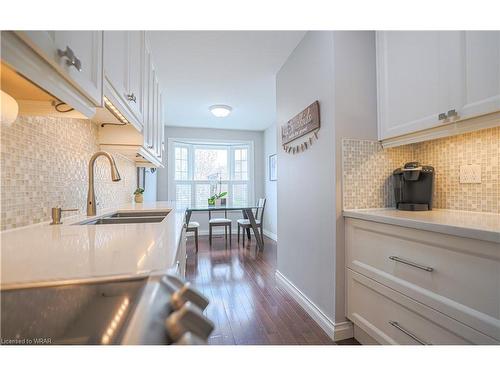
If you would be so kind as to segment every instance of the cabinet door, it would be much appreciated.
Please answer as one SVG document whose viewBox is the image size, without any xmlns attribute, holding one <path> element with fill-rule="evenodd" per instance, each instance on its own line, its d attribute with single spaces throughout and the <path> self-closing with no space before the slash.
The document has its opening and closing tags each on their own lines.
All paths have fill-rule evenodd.
<svg viewBox="0 0 500 375">
<path fill-rule="evenodd" d="M 161 161 L 164 153 L 164 147 L 165 143 L 164 136 L 165 106 L 164 98 L 165 98 L 163 91 L 160 94 L 160 110 L 159 131 L 159 157 Z"/>
<path fill-rule="evenodd" d="M 157 157 L 161 157 L 161 94 L 159 85 L 159 81 L 158 79 L 155 83 L 157 92 L 156 97 L 157 106 L 155 116 L 156 120 L 154 130 L 155 128 L 155 153 Z"/>
<path fill-rule="evenodd" d="M 145 72 L 144 76 L 145 88 L 145 107 L 144 126 L 143 130 L 144 142 L 144 147 L 150 149 L 152 146 L 152 138 L 151 134 L 152 122 L 153 100 L 153 70 L 151 50 L 150 49 L 148 43 L 146 43 L 145 48 Z"/>
<path fill-rule="evenodd" d="M 106 79 L 116 93 L 119 98 L 125 101 L 128 93 L 127 83 L 128 79 L 128 31 L 104 31 L 104 69 Z"/>
<path fill-rule="evenodd" d="M 140 122 L 144 124 L 145 101 L 144 98 L 144 82 L 145 40 L 144 31 L 128 31 L 128 56 L 129 60 L 128 69 L 127 92 L 134 100 L 128 100 L 129 107 Z"/>
<path fill-rule="evenodd" d="M 20 31 L 15 33 L 41 56 L 94 104 L 98 106 L 102 106 L 102 81 L 103 35 L 102 31 Z"/>
<path fill-rule="evenodd" d="M 458 48 L 457 32 L 429 31 L 383 31 L 377 33 L 377 66 L 379 139 L 385 139 L 413 132 L 440 125 L 439 114 L 449 109 L 449 85 L 450 63 Z M 458 71 L 454 64 L 451 72 Z"/>
<path fill-rule="evenodd" d="M 152 63 L 150 67 L 149 90 L 148 117 L 148 124 L 147 131 L 145 135 L 145 140 L 146 146 L 151 153 L 156 156 L 157 142 L 157 137 L 156 139 L 157 130 L 156 132 L 158 117 L 157 119 L 158 107 L 158 81 L 155 67 Z"/>
<path fill-rule="evenodd" d="M 463 67 L 464 77 L 462 81 L 462 92 L 461 102 L 457 104 L 457 111 L 461 117 L 471 117 L 496 111 L 500 111 L 500 31 L 461 31 L 464 55 L 463 62 Z"/>
</svg>

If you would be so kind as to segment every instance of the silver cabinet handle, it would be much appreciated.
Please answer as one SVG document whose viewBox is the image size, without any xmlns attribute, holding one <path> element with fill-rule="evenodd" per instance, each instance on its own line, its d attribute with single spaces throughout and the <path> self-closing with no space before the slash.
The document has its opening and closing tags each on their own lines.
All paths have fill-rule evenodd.
<svg viewBox="0 0 500 375">
<path fill-rule="evenodd" d="M 389 256 L 389 259 L 394 261 L 402 263 L 428 272 L 433 272 L 434 270 L 432 267 L 424 266 L 418 264 L 404 259 L 400 258 L 396 256 Z"/>
<path fill-rule="evenodd" d="M 77 58 L 72 49 L 68 46 L 65 47 L 67 48 L 63 51 L 60 49 L 57 50 L 58 54 L 62 59 L 62 57 L 66 58 L 66 64 L 69 66 L 74 66 L 78 71 L 82 71 L 82 65 L 81 61 Z"/>
<path fill-rule="evenodd" d="M 422 345 L 430 345 L 416 336 L 416 335 L 399 325 L 399 323 L 395 321 L 389 321 L 388 323 L 392 326 L 396 328 Z"/>
<path fill-rule="evenodd" d="M 441 120 L 446 120 L 448 116 L 447 117 L 446 113 L 441 113 L 438 115 L 438 119 Z"/>
<path fill-rule="evenodd" d="M 132 94 L 127 94 L 125 95 L 127 100 L 130 101 L 134 101 L 132 102 L 136 103 L 136 97 L 134 93 L 130 93 Z"/>
</svg>

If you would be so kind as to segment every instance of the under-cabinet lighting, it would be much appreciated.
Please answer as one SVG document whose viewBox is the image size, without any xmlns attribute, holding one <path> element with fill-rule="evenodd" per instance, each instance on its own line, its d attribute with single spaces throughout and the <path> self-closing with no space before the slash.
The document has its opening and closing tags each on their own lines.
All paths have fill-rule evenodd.
<svg viewBox="0 0 500 375">
<path fill-rule="evenodd" d="M 16 120 L 18 113 L 19 107 L 17 101 L 13 97 L 1 90 L 0 91 L 0 100 L 1 124 L 9 126 Z"/>
<path fill-rule="evenodd" d="M 106 108 L 108 108 L 113 114 L 116 117 L 123 123 L 125 124 L 129 123 L 125 116 L 122 115 L 122 114 L 113 104 L 108 98 L 104 96 L 104 100 Z"/>
</svg>

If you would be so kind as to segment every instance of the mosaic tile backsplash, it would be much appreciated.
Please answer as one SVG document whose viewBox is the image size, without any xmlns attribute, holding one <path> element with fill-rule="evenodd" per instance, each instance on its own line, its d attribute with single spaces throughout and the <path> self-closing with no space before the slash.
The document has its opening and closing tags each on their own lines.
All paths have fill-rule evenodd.
<svg viewBox="0 0 500 375">
<path fill-rule="evenodd" d="M 387 149 L 383 149 L 378 142 L 374 141 L 343 139 L 343 204 L 345 209 L 391 207 L 395 205 L 391 177 L 392 171 L 408 161 L 416 161 L 435 167 L 435 180 L 434 207 L 461 210 L 500 213 L 500 126 L 455 136 Z M 459 179 L 460 165 L 477 164 L 481 166 L 481 184 L 460 184 Z"/>
<path fill-rule="evenodd" d="M 88 163 L 93 153 L 99 150 L 97 138 L 97 127 L 88 120 L 50 117 L 19 116 L 14 125 L 1 126 L 1 230 L 23 226 L 50 220 L 50 207 L 78 208 L 80 213 L 85 213 L 88 181 Z M 132 162 L 118 155 L 113 155 L 122 179 L 118 182 L 111 182 L 109 164 L 104 158 L 98 158 L 95 169 L 95 191 L 99 208 L 111 208 L 131 201 L 136 184 L 136 168 Z"/>
</svg>

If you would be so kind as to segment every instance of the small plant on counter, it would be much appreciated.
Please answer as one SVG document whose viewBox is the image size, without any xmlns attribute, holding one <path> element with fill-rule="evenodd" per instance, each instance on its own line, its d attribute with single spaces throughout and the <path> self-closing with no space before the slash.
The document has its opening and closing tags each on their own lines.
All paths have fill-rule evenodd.
<svg viewBox="0 0 500 375">
<path fill-rule="evenodd" d="M 134 192 L 134 199 L 136 203 L 143 203 L 143 197 L 144 189 L 140 188 L 137 188 Z"/>
</svg>

